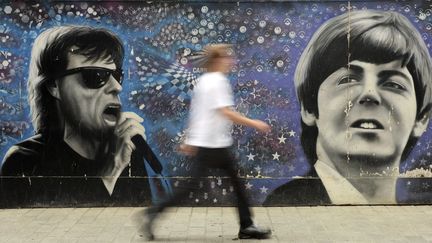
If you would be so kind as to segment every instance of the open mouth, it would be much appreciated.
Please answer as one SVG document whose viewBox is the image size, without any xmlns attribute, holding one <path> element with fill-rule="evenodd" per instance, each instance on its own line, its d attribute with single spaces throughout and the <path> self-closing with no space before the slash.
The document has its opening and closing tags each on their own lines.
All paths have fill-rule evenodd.
<svg viewBox="0 0 432 243">
<path fill-rule="evenodd" d="M 376 120 L 372 119 L 360 119 L 362 120 L 358 120 L 353 123 L 352 123 L 351 127 L 355 128 L 366 129 L 384 129 L 384 127 L 381 123 Z"/>
<path fill-rule="evenodd" d="M 110 124 L 114 123 L 114 125 L 117 121 L 120 114 L 121 109 L 121 105 L 119 104 L 108 104 L 105 108 L 103 112 L 103 116 L 105 121 Z"/>
</svg>

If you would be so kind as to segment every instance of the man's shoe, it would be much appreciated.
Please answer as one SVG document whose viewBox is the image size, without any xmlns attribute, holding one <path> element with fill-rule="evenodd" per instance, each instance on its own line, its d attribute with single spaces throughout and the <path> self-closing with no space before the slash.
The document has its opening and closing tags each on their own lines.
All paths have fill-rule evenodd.
<svg viewBox="0 0 432 243">
<path fill-rule="evenodd" d="M 155 219 L 157 215 L 157 211 L 152 207 L 151 207 L 144 210 L 145 221 L 143 225 L 140 228 L 138 232 L 139 236 L 144 238 L 148 241 L 151 241 L 155 239 L 152 228 L 153 222 Z"/>
<path fill-rule="evenodd" d="M 271 234 L 271 230 L 270 229 L 257 226 L 254 224 L 251 225 L 251 226 L 241 229 L 240 230 L 238 234 L 239 239 L 266 239 L 270 238 Z"/>
</svg>

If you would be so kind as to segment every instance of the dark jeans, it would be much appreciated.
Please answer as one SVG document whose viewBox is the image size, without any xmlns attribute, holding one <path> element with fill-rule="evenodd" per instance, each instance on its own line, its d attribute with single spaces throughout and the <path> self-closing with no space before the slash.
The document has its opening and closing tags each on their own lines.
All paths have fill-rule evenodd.
<svg viewBox="0 0 432 243">
<path fill-rule="evenodd" d="M 232 184 L 236 193 L 238 214 L 240 218 L 240 228 L 246 228 L 252 224 L 251 213 L 247 199 L 242 184 L 237 176 L 237 172 L 235 168 L 235 160 L 229 148 L 207 148 L 199 147 L 191 171 L 191 178 L 199 178 L 205 176 L 205 172 L 210 168 L 215 168 L 224 170 L 229 175 Z M 153 208 L 158 213 L 163 211 L 167 207 L 177 205 L 180 201 L 188 196 L 190 191 L 198 191 L 198 187 L 191 188 L 176 188 L 173 196 Z"/>
</svg>

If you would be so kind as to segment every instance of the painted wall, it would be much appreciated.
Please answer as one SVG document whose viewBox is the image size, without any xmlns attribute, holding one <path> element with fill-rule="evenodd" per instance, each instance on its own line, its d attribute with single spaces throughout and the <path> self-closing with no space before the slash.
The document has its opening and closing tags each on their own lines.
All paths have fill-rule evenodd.
<svg viewBox="0 0 432 243">
<path fill-rule="evenodd" d="M 191 179 L 198 190 L 190 194 L 183 204 L 212 206 L 231 205 L 234 199 L 233 188 L 222 172 L 209 171 L 210 178 L 187 178 L 191 160 L 175 152 L 176 147 L 184 137 L 191 92 L 201 72 L 188 58 L 209 43 L 232 43 L 238 59 L 230 78 L 238 111 L 250 117 L 264 120 L 272 125 L 272 131 L 266 135 L 257 134 L 254 130 L 239 126 L 234 127 L 234 151 L 238 159 L 238 170 L 253 205 L 330 204 L 341 194 L 354 195 L 336 202 L 344 204 L 359 204 L 428 203 L 432 200 L 430 124 L 420 137 L 405 160 L 389 163 L 390 157 L 380 157 L 377 153 L 387 150 L 403 129 L 399 126 L 404 116 L 395 118 L 398 112 L 416 115 L 413 107 L 402 102 L 405 90 L 414 91 L 409 80 L 401 81 L 406 88 L 379 105 L 387 107 L 377 113 L 362 111 L 357 119 L 367 114 L 363 125 L 357 125 L 357 129 L 376 128 L 376 123 L 382 123 L 381 132 L 393 132 L 394 137 L 375 143 L 376 131 L 361 136 L 371 143 L 354 144 L 347 138 L 341 142 L 336 135 L 324 143 L 325 147 L 345 146 L 343 164 L 348 166 L 336 169 L 343 175 L 333 184 L 340 185 L 342 180 L 355 187 L 333 187 L 333 192 L 328 192 L 329 184 L 322 185 L 318 174 L 310 174 L 312 167 L 305 154 L 301 144 L 301 106 L 297 98 L 294 75 L 300 57 L 315 32 L 325 21 L 348 12 L 366 9 L 396 12 L 406 17 L 416 28 L 430 53 L 432 38 L 432 2 L 420 1 L 333 1 L 241 2 L 206 3 L 189 1 L 179 2 L 146 3 L 129 1 L 102 2 L 47 2 L 31 4 L 23 2 L 1 3 L 0 8 L 0 157 L 4 157 L 11 146 L 34 135 L 28 100 L 27 82 L 32 44 L 40 33 L 55 26 L 82 25 L 104 28 L 116 33 L 123 42 L 126 51 L 123 66 L 126 76 L 120 96 L 125 111 L 132 111 L 144 118 L 147 141 L 163 166 L 163 179 L 145 163 L 146 174 L 129 175 L 123 178 L 127 186 L 136 187 L 115 197 L 107 196 L 106 192 L 86 190 L 88 183 L 100 183 L 98 176 L 81 176 L 24 174 L 19 176 L 2 175 L 2 179 L 31 185 L 22 191 L 19 185 L 11 195 L 3 188 L 1 201 L 6 207 L 31 206 L 94 205 L 142 205 L 159 200 L 164 194 L 186 185 Z M 320 115 L 339 117 L 341 112 L 346 115 L 357 106 L 353 88 L 348 88 L 340 106 L 335 106 L 329 101 L 319 107 L 329 108 Z M 322 131 L 334 129 L 349 133 L 352 120 L 348 117 L 339 124 L 320 123 Z M 331 172 L 325 175 L 327 184 L 332 177 Z M 364 156 L 354 156 L 361 150 Z M 329 93 L 329 99 L 337 95 Z M 374 119 L 386 121 L 370 121 Z"/>
</svg>

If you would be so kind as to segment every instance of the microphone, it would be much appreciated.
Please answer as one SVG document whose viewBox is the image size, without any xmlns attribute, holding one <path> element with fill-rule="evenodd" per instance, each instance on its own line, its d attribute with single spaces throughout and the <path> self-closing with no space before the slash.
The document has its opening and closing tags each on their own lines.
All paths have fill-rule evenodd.
<svg viewBox="0 0 432 243">
<path fill-rule="evenodd" d="M 135 153 L 136 151 L 137 155 L 144 158 L 153 170 L 155 172 L 158 174 L 161 174 L 163 168 L 162 165 L 159 160 L 156 156 L 154 152 L 153 152 L 148 144 L 141 135 L 136 135 L 131 138 L 131 140 L 134 144 L 136 147 Z"/>
</svg>

